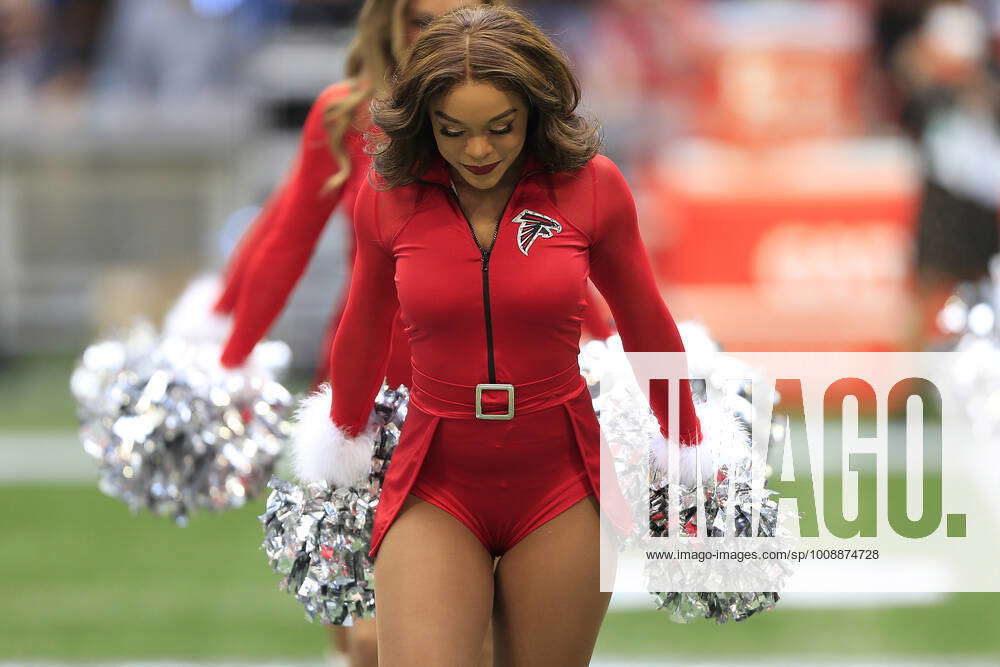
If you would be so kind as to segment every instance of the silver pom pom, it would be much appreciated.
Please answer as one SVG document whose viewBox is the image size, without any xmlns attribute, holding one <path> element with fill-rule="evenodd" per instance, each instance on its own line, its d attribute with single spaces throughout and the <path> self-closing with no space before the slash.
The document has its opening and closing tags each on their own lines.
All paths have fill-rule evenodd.
<svg viewBox="0 0 1000 667">
<path fill-rule="evenodd" d="M 324 481 L 298 485 L 274 477 L 269 483 L 272 492 L 268 499 L 265 513 L 259 517 L 265 532 L 262 546 L 273 570 L 282 576 L 279 588 L 295 596 L 304 606 L 307 620 L 336 625 L 350 625 L 354 618 L 372 618 L 375 614 L 373 577 L 374 563 L 368 556 L 374 516 L 386 470 L 398 441 L 408 404 L 408 390 L 402 386 L 395 390 L 383 386 L 375 401 L 371 421 L 378 426 L 369 476 L 364 486 L 334 488 Z"/>
<path fill-rule="evenodd" d="M 177 338 L 158 338 L 148 325 L 139 325 L 122 338 L 105 341 L 87 349 L 71 380 L 82 424 L 80 434 L 84 448 L 99 464 L 99 488 L 107 495 L 124 500 L 134 512 L 144 509 L 172 517 L 180 525 L 186 524 L 190 511 L 199 509 L 219 510 L 240 507 L 263 491 L 288 435 L 292 396 L 268 374 L 241 370 L 229 371 L 218 366 L 219 345 L 191 343 Z"/>
<path fill-rule="evenodd" d="M 690 382 L 706 439 L 701 446 L 721 465 L 714 480 L 703 489 L 704 515 L 708 536 L 724 535 L 731 517 L 737 536 L 750 535 L 750 511 L 755 510 L 759 517 L 757 536 L 776 536 L 781 520 L 772 490 L 753 488 L 750 434 L 755 415 L 750 389 L 759 373 L 735 357 L 724 354 L 702 325 L 686 322 L 679 325 L 687 354 L 690 376 L 703 379 Z M 580 357 L 589 372 L 600 380 L 600 394 L 594 404 L 600 406 L 600 416 L 620 484 L 631 507 L 640 507 L 645 499 L 634 497 L 642 489 L 648 489 L 651 510 L 648 525 L 653 536 L 667 535 L 670 484 L 665 469 L 657 465 L 657 457 L 648 454 L 648 468 L 636 460 L 659 436 L 658 424 L 632 374 L 618 337 Z M 672 621 L 687 623 L 704 617 L 720 623 L 743 620 L 757 612 L 773 608 L 779 597 L 777 592 L 728 593 L 662 592 L 653 593 L 658 608 L 667 610 Z M 681 484 L 679 525 L 688 535 L 697 532 L 697 490 L 692 479 L 687 487 Z M 769 436 L 774 446 L 784 439 L 784 428 L 778 416 L 773 416 Z M 791 573 L 788 564 L 774 560 L 773 580 L 781 581 Z M 643 539 L 637 532 L 623 540 L 620 546 L 627 550 Z M 684 567 L 677 561 L 670 565 L 678 572 Z M 727 378 L 746 378 L 744 382 L 730 383 Z M 781 397 L 772 395 L 772 404 L 777 404 Z M 739 576 L 738 566 L 730 575 Z"/>
<path fill-rule="evenodd" d="M 984 279 L 976 283 L 963 283 L 948 300 L 938 316 L 938 326 L 954 336 L 952 348 L 955 358 L 950 378 L 951 390 L 960 400 L 972 425 L 974 434 L 986 442 L 996 441 L 1000 436 L 1000 254 L 991 259 L 990 267 L 992 279 Z"/>
<path fill-rule="evenodd" d="M 701 618 L 714 619 L 720 624 L 730 621 L 741 621 L 758 612 L 773 609 L 779 598 L 778 594 L 773 592 L 727 593 L 660 593 L 654 593 L 658 609 L 665 609 L 670 615 L 670 619 L 679 623 L 690 623 Z"/>
<path fill-rule="evenodd" d="M 118 406 L 110 389 L 117 381 L 120 373 L 128 369 L 144 372 L 143 368 L 158 343 L 158 337 L 154 327 L 149 322 L 139 322 L 123 334 L 100 341 L 87 347 L 75 367 L 70 380 L 70 388 L 77 404 L 77 415 L 82 424 L 100 416 L 115 412 Z"/>
<path fill-rule="evenodd" d="M 722 428 L 732 431 L 742 431 L 739 417 L 728 410 L 711 415 L 705 409 L 698 411 L 706 434 L 701 447 L 711 447 L 721 463 L 715 478 L 701 492 L 704 515 L 705 534 L 709 537 L 753 537 L 751 512 L 758 514 L 757 537 L 774 537 L 780 535 L 779 526 L 786 525 L 787 517 L 780 516 L 773 490 L 753 487 L 752 458 L 749 433 L 713 434 L 712 430 Z M 701 617 L 713 619 L 718 623 L 744 620 L 755 613 L 773 608 L 779 598 L 778 592 L 659 592 L 654 594 L 659 608 L 667 609 L 674 621 L 689 622 Z M 669 535 L 670 516 L 669 505 L 670 484 L 666 472 L 654 467 L 650 487 L 650 532 L 655 537 Z M 678 492 L 681 500 L 678 523 L 683 534 L 698 535 L 698 491 L 693 484 L 685 486 L 682 480 Z M 784 581 L 791 573 L 790 566 L 782 560 L 768 561 L 772 571 L 769 581 Z M 737 580 L 744 571 L 741 563 L 735 563 L 725 574 L 727 582 Z M 682 561 L 674 565 L 674 572 L 683 575 L 685 567 L 692 570 L 692 565 Z M 720 568 L 717 564 L 715 576 Z"/>
</svg>

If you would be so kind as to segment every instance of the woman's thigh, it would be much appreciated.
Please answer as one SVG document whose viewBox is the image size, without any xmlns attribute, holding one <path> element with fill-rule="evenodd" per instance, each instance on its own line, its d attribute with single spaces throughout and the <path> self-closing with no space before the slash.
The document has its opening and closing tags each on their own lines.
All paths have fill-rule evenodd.
<svg viewBox="0 0 1000 667">
<path fill-rule="evenodd" d="M 415 665 L 459 667 L 478 665 L 493 602 L 493 558 L 469 529 L 445 511 L 410 494 L 387 532 L 377 555 L 375 565 L 375 590 L 377 605 L 379 660 L 380 666 Z"/>
<path fill-rule="evenodd" d="M 528 535 L 500 558 L 495 576 L 494 633 L 495 667 L 544 665 L 548 667 L 574 667 L 588 664 L 612 593 L 600 592 L 600 522 L 596 498 L 591 494 Z"/>
<path fill-rule="evenodd" d="M 348 657 L 348 661 L 351 667 L 377 667 L 379 663 L 377 647 L 377 622 L 375 618 L 355 619 L 353 626 L 348 630 L 345 653 Z"/>
</svg>

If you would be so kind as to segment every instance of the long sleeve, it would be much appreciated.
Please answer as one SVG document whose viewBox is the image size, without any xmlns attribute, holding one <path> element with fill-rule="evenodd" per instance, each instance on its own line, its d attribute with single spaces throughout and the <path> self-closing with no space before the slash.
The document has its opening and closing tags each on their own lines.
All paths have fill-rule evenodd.
<svg viewBox="0 0 1000 667">
<path fill-rule="evenodd" d="M 340 202 L 345 189 L 343 185 L 330 192 L 324 192 L 325 183 L 337 172 L 337 164 L 330 150 L 323 116 L 332 96 L 325 92 L 315 103 L 306 120 L 299 150 L 293 168 L 274 201 L 266 206 L 261 219 L 250 229 L 250 237 L 242 244 L 217 308 L 234 301 L 232 330 L 222 354 L 222 365 L 229 367 L 239 366 L 270 328 L 282 310 L 291 292 L 304 272 L 322 232 L 333 210 Z"/>
<path fill-rule="evenodd" d="M 367 183 L 361 189 L 355 205 L 354 225 L 356 238 L 356 253 L 347 305 L 337 330 L 330 356 L 330 382 L 332 389 L 331 418 L 334 424 L 353 438 L 366 426 L 374 399 L 384 379 L 389 358 L 392 324 L 398 308 L 394 279 L 396 262 L 382 240 L 378 217 L 378 192 Z"/>
<path fill-rule="evenodd" d="M 582 326 L 583 332 L 596 339 L 605 340 L 614 334 L 614 328 L 611 323 L 610 313 L 607 306 L 592 284 L 588 283 L 586 298 L 588 306 L 585 311 Z"/>
<path fill-rule="evenodd" d="M 591 279 L 608 303 L 626 351 L 649 352 L 684 352 L 684 347 L 676 325 L 660 294 L 639 232 L 636 209 L 630 190 L 617 167 L 607 158 L 599 156 L 594 159 L 594 228 L 590 253 Z M 698 444 L 701 440 L 700 424 L 694 408 L 689 381 L 680 382 L 680 416 L 679 435 L 682 444 Z M 650 405 L 657 418 L 662 436 L 668 437 L 668 406 L 666 381 L 654 381 L 650 385 Z"/>
<path fill-rule="evenodd" d="M 222 289 L 213 310 L 220 315 L 227 315 L 233 312 L 246 271 L 255 250 L 260 248 L 267 231 L 273 223 L 276 213 L 280 209 L 287 183 L 283 182 L 280 187 L 273 192 L 250 227 L 244 234 L 229 260 L 223 273 L 223 282 Z"/>
</svg>

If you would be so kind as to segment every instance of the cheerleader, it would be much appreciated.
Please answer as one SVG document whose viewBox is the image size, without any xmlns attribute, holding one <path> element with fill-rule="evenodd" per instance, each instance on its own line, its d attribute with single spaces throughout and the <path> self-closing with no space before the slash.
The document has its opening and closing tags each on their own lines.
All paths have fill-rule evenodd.
<svg viewBox="0 0 1000 667">
<path fill-rule="evenodd" d="M 365 152 L 363 134 L 370 126 L 368 105 L 373 95 L 382 91 L 387 77 L 396 70 L 407 48 L 439 13 L 470 4 L 470 0 L 367 0 L 359 13 L 356 35 L 348 52 L 345 81 L 331 85 L 318 96 L 306 119 L 296 159 L 283 184 L 270 197 L 263 210 L 240 243 L 225 271 L 221 293 L 214 305 L 214 314 L 231 317 L 231 326 L 220 359 L 224 367 L 240 367 L 277 318 L 304 271 L 327 221 L 338 206 L 350 217 L 357 193 L 369 170 L 371 159 Z M 343 646 L 352 665 L 377 665 L 374 620 L 356 620 L 353 628 L 331 627 L 331 643 Z M 410 383 L 409 354 L 400 321 L 395 322 L 395 350 L 385 372 L 391 387 Z M 346 301 L 346 287 L 331 317 L 324 349 L 328 352 Z M 318 367 L 316 382 L 323 380 L 330 362 L 324 353 Z"/>
<path fill-rule="evenodd" d="M 370 128 L 369 103 L 373 95 L 383 88 L 387 73 L 394 72 L 408 45 L 437 14 L 471 3 L 467 0 L 368 0 L 359 14 L 357 32 L 347 59 L 347 79 L 322 91 L 308 114 L 294 166 L 281 187 L 269 199 L 261 213 L 239 245 L 226 270 L 222 290 L 214 306 L 215 315 L 232 316 L 232 325 L 222 353 L 221 363 L 228 368 L 241 366 L 275 321 L 305 269 L 328 219 L 339 205 L 349 218 L 358 189 L 372 162 L 364 149 L 364 132 Z M 401 321 L 397 321 L 394 342 L 398 347 L 387 368 L 389 385 L 409 384 L 409 358 Z M 584 314 L 586 331 L 594 338 L 604 339 L 613 334 L 606 317 L 606 309 L 592 290 L 588 292 L 588 307 Z M 321 360 L 317 367 L 316 384 L 324 380 L 330 362 L 327 356 L 346 301 L 346 285 L 330 319 Z M 352 234 L 350 256 L 354 255 Z"/>
<path fill-rule="evenodd" d="M 624 178 L 611 160 L 598 154 L 598 129 L 576 114 L 580 88 L 563 56 L 543 33 L 514 10 L 483 6 L 456 10 L 435 21 L 419 38 L 386 94 L 373 104 L 373 121 L 386 138 L 375 150 L 375 176 L 360 183 L 354 218 L 357 247 L 348 301 L 332 347 L 327 407 L 317 415 L 322 423 L 300 429 L 301 435 L 322 433 L 316 443 L 298 442 L 297 447 L 325 447 L 346 458 L 373 445 L 367 424 L 372 402 L 386 374 L 397 309 L 405 322 L 412 377 L 408 418 L 383 486 L 373 532 L 380 665 L 474 665 L 492 617 L 495 664 L 582 665 L 588 664 L 611 594 L 599 591 L 599 426 L 577 360 L 589 276 L 610 305 L 626 351 L 683 351 L 677 328 L 661 298 L 639 234 L 634 203 Z M 680 445 L 696 445 L 702 437 L 687 381 L 680 389 Z M 649 402 L 666 437 L 668 420 L 666 391 L 653 391 Z"/>
</svg>

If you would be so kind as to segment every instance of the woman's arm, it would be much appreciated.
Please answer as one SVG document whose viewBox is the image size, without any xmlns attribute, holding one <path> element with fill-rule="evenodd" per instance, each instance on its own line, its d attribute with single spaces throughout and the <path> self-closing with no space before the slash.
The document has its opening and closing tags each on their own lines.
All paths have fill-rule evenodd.
<svg viewBox="0 0 1000 667">
<path fill-rule="evenodd" d="M 300 480 L 306 482 L 324 480 L 338 488 L 361 484 L 369 473 L 376 427 L 369 422 L 374 400 L 383 382 L 389 357 L 392 322 L 398 308 L 394 279 L 395 263 L 390 251 L 383 244 L 377 217 L 377 193 L 367 184 L 362 190 L 356 203 L 354 224 L 357 249 L 347 304 L 333 343 L 330 358 L 330 383 L 303 401 L 297 413 L 292 436 L 293 467 Z"/>
<path fill-rule="evenodd" d="M 296 161 L 283 187 L 273 196 L 243 242 L 226 276 L 226 283 L 216 309 L 221 312 L 232 311 L 233 325 L 222 354 L 222 364 L 230 368 L 241 365 L 281 312 L 291 292 L 304 272 L 331 213 L 341 200 L 344 189 L 343 185 L 330 191 L 324 191 L 324 185 L 339 170 L 330 149 L 324 117 L 327 108 L 341 87 L 327 89 L 317 100 L 306 120 Z"/>
<path fill-rule="evenodd" d="M 660 294 L 639 232 L 636 209 L 631 193 L 623 176 L 611 160 L 601 155 L 595 157 L 592 166 L 594 177 L 594 228 L 590 253 L 591 279 L 609 305 L 626 351 L 657 352 L 684 352 L 684 347 L 676 325 Z M 698 444 L 702 439 L 699 421 L 694 408 L 689 381 L 683 380 L 680 385 L 680 424 L 679 432 L 681 444 Z M 652 381 L 650 388 L 650 405 L 657 417 L 662 435 L 668 437 L 668 407 L 666 382 Z"/>
<path fill-rule="evenodd" d="M 367 183 L 361 189 L 356 203 L 354 224 L 357 248 L 347 303 L 334 340 L 330 357 L 330 383 L 334 392 L 329 416 L 336 426 L 353 437 L 365 427 L 375 398 L 385 378 L 392 335 L 392 323 L 398 309 L 394 278 L 395 262 L 390 250 L 384 245 L 378 221 L 378 192 Z"/>
<path fill-rule="evenodd" d="M 610 313 L 607 306 L 592 284 L 588 282 L 586 295 L 587 307 L 583 315 L 582 332 L 597 340 L 604 340 L 614 335 L 615 331 L 611 321 Z"/>
<path fill-rule="evenodd" d="M 222 289 L 213 308 L 214 313 L 227 316 L 233 312 L 246 271 L 255 250 L 261 247 L 264 236 L 273 223 L 277 211 L 281 205 L 287 185 L 284 181 L 271 195 L 250 227 L 243 235 L 224 269 Z"/>
</svg>

